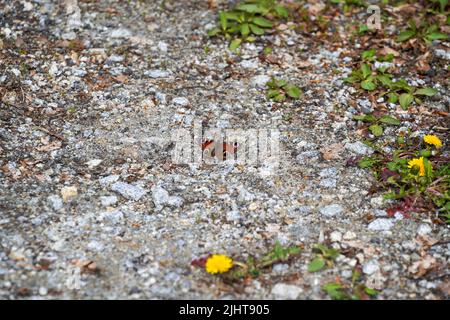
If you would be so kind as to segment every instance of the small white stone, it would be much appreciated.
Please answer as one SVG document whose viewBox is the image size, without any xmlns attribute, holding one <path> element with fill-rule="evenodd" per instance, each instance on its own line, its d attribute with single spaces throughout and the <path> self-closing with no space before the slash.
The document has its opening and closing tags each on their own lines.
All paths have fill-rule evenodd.
<svg viewBox="0 0 450 320">
<path fill-rule="evenodd" d="M 362 269 L 365 274 L 371 275 L 375 273 L 381 269 L 377 260 L 369 260 L 368 262 L 363 265 L 363 269 Z"/>
<path fill-rule="evenodd" d="M 128 29 L 122 28 L 118 29 L 116 29 L 111 32 L 110 37 L 113 38 L 127 38 L 131 37 L 131 33 Z"/>
<path fill-rule="evenodd" d="M 74 186 L 70 186 L 68 187 L 64 187 L 61 189 L 61 193 L 63 201 L 66 202 L 76 197 L 78 193 L 77 192 L 77 188 Z"/>
<path fill-rule="evenodd" d="M 298 286 L 280 283 L 278 283 L 273 287 L 271 291 L 272 295 L 274 295 L 276 299 L 289 300 L 293 300 L 297 299 L 300 294 L 303 290 L 299 287 Z"/>
<path fill-rule="evenodd" d="M 341 214 L 343 211 L 343 209 L 341 205 L 336 204 L 332 204 L 321 208 L 320 211 L 321 214 L 330 217 L 335 216 Z"/>
<path fill-rule="evenodd" d="M 343 236 L 343 239 L 346 240 L 351 240 L 356 238 L 356 234 L 355 233 L 351 231 L 347 231 Z"/>
<path fill-rule="evenodd" d="M 172 102 L 177 105 L 181 106 L 185 106 L 189 105 L 189 100 L 187 98 L 183 97 L 177 97 L 173 99 Z"/>
<path fill-rule="evenodd" d="M 105 206 L 109 206 L 113 205 L 117 203 L 118 199 L 116 196 L 101 196 L 100 199 L 102 205 Z"/>
<path fill-rule="evenodd" d="M 342 239 L 342 235 L 341 233 L 337 231 L 333 231 L 330 235 L 330 240 L 333 242 L 340 242 Z"/>
<path fill-rule="evenodd" d="M 151 78 L 165 78 L 169 76 L 170 75 L 168 71 L 162 70 L 151 70 L 147 71 L 143 74 Z"/>
<path fill-rule="evenodd" d="M 426 235 L 429 234 L 432 230 L 432 228 L 427 224 L 422 224 L 418 227 L 417 232 L 418 234 L 424 236 L 422 235 Z"/>
<path fill-rule="evenodd" d="M 111 190 L 116 192 L 120 194 L 124 197 L 128 199 L 137 201 L 144 196 L 147 192 L 148 191 L 141 188 L 141 187 L 122 182 L 116 182 L 111 186 Z"/>
<path fill-rule="evenodd" d="M 59 196 L 55 195 L 52 195 L 47 198 L 47 199 L 53 209 L 57 211 L 63 208 L 63 202 L 61 198 Z"/>
<path fill-rule="evenodd" d="M 91 169 L 97 166 L 102 162 L 104 161 L 100 159 L 94 159 L 92 160 L 91 160 L 87 162 L 86 163 L 90 169 Z"/>
<path fill-rule="evenodd" d="M 394 224 L 392 220 L 391 219 L 383 218 L 379 218 L 373 221 L 368 225 L 368 229 L 374 231 L 386 231 L 390 230 L 393 226 Z"/>
<path fill-rule="evenodd" d="M 253 77 L 251 81 L 251 84 L 256 87 L 260 87 L 261 88 L 266 86 L 266 83 L 270 81 L 270 77 L 266 75 L 260 75 Z"/>
<path fill-rule="evenodd" d="M 40 287 L 39 290 L 39 294 L 42 296 L 46 296 L 48 292 L 48 289 L 45 287 Z"/>
<path fill-rule="evenodd" d="M 346 149 L 354 153 L 361 155 L 369 155 L 373 153 L 374 152 L 371 148 L 360 141 L 356 141 L 358 142 L 351 143 L 347 143 L 345 146 Z"/>
</svg>

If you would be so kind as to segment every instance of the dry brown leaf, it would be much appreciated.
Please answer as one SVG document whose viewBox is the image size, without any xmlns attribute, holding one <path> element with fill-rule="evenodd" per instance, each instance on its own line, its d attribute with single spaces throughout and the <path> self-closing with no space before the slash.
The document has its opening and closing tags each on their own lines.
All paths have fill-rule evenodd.
<svg viewBox="0 0 450 320">
<path fill-rule="evenodd" d="M 339 158 L 339 154 L 342 150 L 343 149 L 343 145 L 339 143 L 336 143 L 331 145 L 320 149 L 320 153 L 321 152 L 324 159 L 324 160 L 328 160 L 327 161 Z"/>
<path fill-rule="evenodd" d="M 420 260 L 413 263 L 408 269 L 409 272 L 416 278 L 422 277 L 433 270 L 437 268 L 438 264 L 436 259 L 430 255 L 427 255 Z"/>
<path fill-rule="evenodd" d="M 303 61 L 299 61 L 296 63 L 297 67 L 302 68 L 306 68 L 311 66 L 312 64 L 310 62 L 302 60 Z"/>
<path fill-rule="evenodd" d="M 42 146 L 35 148 L 39 151 L 43 152 L 47 152 L 55 150 L 60 149 L 62 144 L 61 141 L 57 140 L 56 140 L 51 143 L 47 144 L 46 144 Z"/>
<path fill-rule="evenodd" d="M 386 55 L 391 54 L 395 57 L 399 57 L 400 55 L 401 54 L 397 51 L 389 47 L 386 46 L 384 47 L 378 52 L 382 55 Z"/>
</svg>

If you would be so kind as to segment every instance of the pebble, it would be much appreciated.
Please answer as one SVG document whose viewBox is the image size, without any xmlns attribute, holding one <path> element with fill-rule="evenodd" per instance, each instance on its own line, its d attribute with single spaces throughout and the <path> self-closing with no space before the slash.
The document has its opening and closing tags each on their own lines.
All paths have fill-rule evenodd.
<svg viewBox="0 0 450 320">
<path fill-rule="evenodd" d="M 70 186 L 68 187 L 64 187 L 61 189 L 61 193 L 63 201 L 66 202 L 67 202 L 71 200 L 77 196 L 78 192 L 76 187 L 74 186 Z"/>
<path fill-rule="evenodd" d="M 269 76 L 265 75 L 260 75 L 253 77 L 251 80 L 251 84 L 256 87 L 262 88 L 265 87 L 267 82 L 270 81 L 271 78 Z"/>
<path fill-rule="evenodd" d="M 116 196 L 101 196 L 100 199 L 102 205 L 105 206 L 111 206 L 117 203 L 118 199 Z"/>
<path fill-rule="evenodd" d="M 368 274 L 366 275 L 371 275 L 379 271 L 381 269 L 377 260 L 370 260 L 365 263 L 364 264 L 362 269 L 363 273 Z"/>
<path fill-rule="evenodd" d="M 55 195 L 50 195 L 52 196 L 47 197 L 47 199 L 52 208 L 57 211 L 63 208 L 63 201 L 59 196 Z"/>
<path fill-rule="evenodd" d="M 184 201 L 181 197 L 174 196 L 170 196 L 167 190 L 159 186 L 156 186 L 152 188 L 152 193 L 153 201 L 157 209 L 157 210 L 161 210 L 164 205 L 167 205 L 175 207 L 180 207 L 182 206 Z"/>
<path fill-rule="evenodd" d="M 144 73 L 144 75 L 149 77 L 152 78 L 165 78 L 169 76 L 170 75 L 168 71 L 162 70 L 149 70 Z"/>
<path fill-rule="evenodd" d="M 294 300 L 298 298 L 298 296 L 302 293 L 303 289 L 297 286 L 282 283 L 278 283 L 273 287 L 271 291 L 272 295 L 274 295 L 276 299 L 287 300 Z"/>
<path fill-rule="evenodd" d="M 341 205 L 337 204 L 333 204 L 321 208 L 320 211 L 320 212 L 322 215 L 330 217 L 338 215 L 342 213 L 343 212 L 343 208 Z"/>
<path fill-rule="evenodd" d="M 342 233 L 341 233 L 337 231 L 333 231 L 330 235 L 330 240 L 333 242 L 340 242 L 342 239 Z"/>
<path fill-rule="evenodd" d="M 424 235 L 428 235 L 432 230 L 432 228 L 427 224 L 422 224 L 418 227 L 417 232 L 418 234 L 423 236 Z"/>
<path fill-rule="evenodd" d="M 343 239 L 346 240 L 351 240 L 356 238 L 356 234 L 355 233 L 351 231 L 347 231 L 343 236 Z"/>
<path fill-rule="evenodd" d="M 111 190 L 120 194 L 124 197 L 131 200 L 137 201 L 144 196 L 147 192 L 147 191 L 137 186 L 122 182 L 116 182 L 111 186 Z"/>
<path fill-rule="evenodd" d="M 131 37 L 132 34 L 131 33 L 128 29 L 122 28 L 118 28 L 120 29 L 116 29 L 111 32 L 110 35 L 111 38 L 127 38 Z"/>
<path fill-rule="evenodd" d="M 350 151 L 359 155 L 369 155 L 373 153 L 374 151 L 369 147 L 360 141 L 357 141 L 357 142 L 345 144 L 345 148 Z"/>
<path fill-rule="evenodd" d="M 172 100 L 172 102 L 176 105 L 181 106 L 185 106 L 189 105 L 189 100 L 187 98 L 183 97 L 177 97 Z"/>
<path fill-rule="evenodd" d="M 379 218 L 373 221 L 368 225 L 368 229 L 374 231 L 387 231 L 391 229 L 393 227 L 394 223 L 392 220 L 392 219 L 383 218 Z"/>
</svg>

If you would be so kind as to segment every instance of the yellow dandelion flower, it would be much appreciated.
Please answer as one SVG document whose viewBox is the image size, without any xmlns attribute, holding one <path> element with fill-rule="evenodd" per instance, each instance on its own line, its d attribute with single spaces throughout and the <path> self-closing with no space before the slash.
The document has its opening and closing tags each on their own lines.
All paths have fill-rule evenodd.
<svg viewBox="0 0 450 320">
<path fill-rule="evenodd" d="M 425 143 L 432 145 L 433 145 L 438 148 L 442 147 L 442 143 L 440 139 L 435 135 L 425 135 L 424 138 Z"/>
<path fill-rule="evenodd" d="M 233 265 L 233 260 L 227 256 L 219 254 L 214 254 L 207 259 L 205 266 L 206 271 L 211 274 L 224 273 L 228 271 Z"/>
<path fill-rule="evenodd" d="M 411 160 L 408 162 L 408 166 L 409 168 L 418 167 L 419 169 L 419 176 L 425 176 L 425 168 L 424 161 L 423 157 L 419 157 L 421 158 L 415 158 Z"/>
</svg>

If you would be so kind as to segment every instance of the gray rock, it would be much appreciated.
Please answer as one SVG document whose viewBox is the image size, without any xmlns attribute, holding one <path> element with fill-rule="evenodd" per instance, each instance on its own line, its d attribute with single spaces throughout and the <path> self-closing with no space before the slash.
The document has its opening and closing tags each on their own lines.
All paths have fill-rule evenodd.
<svg viewBox="0 0 450 320">
<path fill-rule="evenodd" d="M 159 186 L 156 186 L 152 188 L 152 193 L 153 201 L 157 209 L 157 210 L 161 210 L 165 205 L 167 205 L 175 207 L 181 207 L 183 204 L 184 200 L 180 197 L 174 196 L 170 196 L 167 190 Z"/>
<path fill-rule="evenodd" d="M 350 151 L 359 155 L 369 155 L 373 153 L 374 151 L 369 147 L 360 141 L 359 141 L 352 143 L 347 143 L 344 148 Z"/>
<path fill-rule="evenodd" d="M 162 70 L 151 70 L 147 71 L 143 74 L 151 78 L 164 78 L 169 77 L 170 73 L 168 71 Z"/>
<path fill-rule="evenodd" d="M 121 182 L 116 182 L 111 186 L 111 190 L 120 194 L 124 197 L 128 199 L 136 201 L 143 197 L 147 192 L 147 190 L 145 190 L 140 187 L 132 185 L 127 183 Z"/>
<path fill-rule="evenodd" d="M 269 76 L 265 75 L 257 75 L 251 79 L 251 84 L 256 87 L 262 88 L 265 87 L 267 82 L 270 81 L 271 78 Z"/>
<path fill-rule="evenodd" d="M 391 219 L 383 218 L 379 218 L 373 221 L 368 225 L 368 229 L 374 231 L 387 231 L 391 229 L 393 227 L 394 223 Z"/>
<path fill-rule="evenodd" d="M 100 198 L 101 204 L 104 206 L 109 206 L 113 205 L 117 203 L 118 199 L 116 196 L 103 196 L 101 197 Z"/>
<path fill-rule="evenodd" d="M 227 212 L 226 216 L 226 220 L 230 222 L 235 221 L 239 221 L 241 218 L 241 216 L 238 211 L 233 211 L 235 210 Z"/>
<path fill-rule="evenodd" d="M 172 100 L 172 102 L 176 105 L 181 106 L 185 106 L 189 105 L 189 100 L 187 98 L 183 97 L 177 97 Z"/>
<path fill-rule="evenodd" d="M 131 33 L 128 29 L 122 28 L 118 28 L 120 29 L 116 29 L 111 32 L 110 35 L 111 38 L 126 38 L 131 37 L 132 34 Z"/>
<path fill-rule="evenodd" d="M 371 275 L 379 271 L 381 269 L 377 260 L 369 260 L 364 264 L 362 269 L 363 273 L 368 274 L 366 275 Z"/>
<path fill-rule="evenodd" d="M 319 182 L 319 186 L 327 188 L 335 188 L 337 185 L 337 180 L 335 179 L 324 179 Z"/>
<path fill-rule="evenodd" d="M 337 204 L 333 204 L 321 208 L 319 212 L 323 215 L 326 216 L 330 217 L 338 215 L 342 213 L 344 209 L 343 208 L 341 205 Z"/>
<path fill-rule="evenodd" d="M 282 283 L 278 283 L 272 288 L 271 292 L 273 296 L 277 299 L 288 300 L 294 300 L 298 298 L 298 296 L 302 293 L 303 289 L 297 286 Z"/>
<path fill-rule="evenodd" d="M 104 177 L 103 177 L 99 179 L 99 183 L 104 187 L 108 186 L 113 183 L 117 181 L 119 179 L 119 175 L 112 175 Z"/>
<path fill-rule="evenodd" d="M 59 196 L 55 195 L 52 195 L 47 198 L 47 199 L 52 208 L 57 211 L 63 208 L 63 201 Z"/>
<path fill-rule="evenodd" d="M 420 235 L 425 235 L 429 234 L 432 230 L 432 228 L 427 224 L 422 224 L 418 227 L 417 232 Z"/>
</svg>

